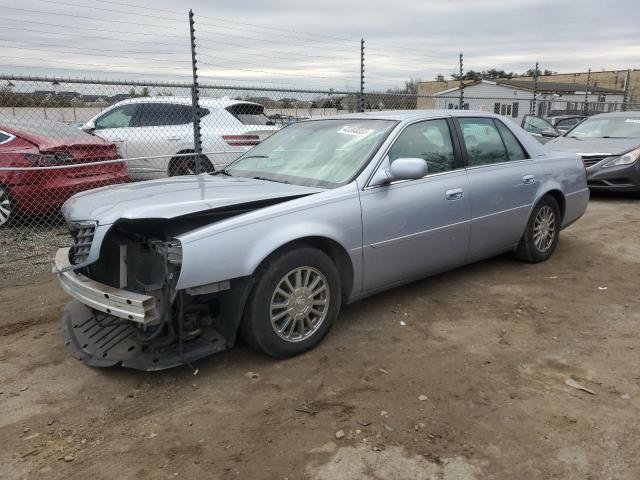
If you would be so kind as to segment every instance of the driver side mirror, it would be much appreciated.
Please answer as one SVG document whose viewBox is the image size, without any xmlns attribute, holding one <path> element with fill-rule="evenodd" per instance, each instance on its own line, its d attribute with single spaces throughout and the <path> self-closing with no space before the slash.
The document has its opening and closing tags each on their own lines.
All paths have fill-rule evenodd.
<svg viewBox="0 0 640 480">
<path fill-rule="evenodd" d="M 428 172 L 428 164 L 423 158 L 399 158 L 391 162 L 389 168 L 381 168 L 374 177 L 372 183 L 374 185 L 381 185 L 390 183 L 395 181 L 410 180 L 418 179 L 424 177 Z"/>
<path fill-rule="evenodd" d="M 89 133 L 95 130 L 96 128 L 95 122 L 91 120 L 90 120 L 85 123 L 84 124 L 81 129 L 86 132 Z"/>
</svg>

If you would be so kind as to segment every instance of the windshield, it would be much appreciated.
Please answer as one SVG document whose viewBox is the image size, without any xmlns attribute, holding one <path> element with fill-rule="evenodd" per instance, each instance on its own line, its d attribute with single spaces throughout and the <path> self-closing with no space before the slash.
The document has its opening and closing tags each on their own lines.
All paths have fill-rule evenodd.
<svg viewBox="0 0 640 480">
<path fill-rule="evenodd" d="M 398 122 L 383 120 L 360 120 L 339 119 L 302 122 L 290 125 L 271 136 L 246 153 L 223 171 L 234 176 L 262 179 L 323 188 L 334 188 L 349 182 L 360 170 L 395 126 Z"/>
<path fill-rule="evenodd" d="M 566 134 L 567 137 L 584 139 L 589 138 L 640 138 L 640 117 L 630 118 L 620 117 L 589 118 L 576 126 Z"/>
</svg>

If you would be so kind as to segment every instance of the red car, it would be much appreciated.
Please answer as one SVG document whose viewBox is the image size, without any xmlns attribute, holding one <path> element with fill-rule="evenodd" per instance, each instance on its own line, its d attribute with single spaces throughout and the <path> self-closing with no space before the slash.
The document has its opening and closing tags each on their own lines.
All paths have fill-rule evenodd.
<svg viewBox="0 0 640 480">
<path fill-rule="evenodd" d="M 58 210 L 64 201 L 77 192 L 117 183 L 129 182 L 127 167 L 124 162 L 99 165 L 82 165 L 88 163 L 119 158 L 115 145 L 77 129 L 61 123 L 42 120 L 32 123 L 2 119 L 0 123 L 0 167 L 20 168 L 20 170 L 0 170 L 0 226 L 5 225 L 19 217 L 52 212 Z M 45 170 L 33 168 L 48 166 L 70 166 L 77 165 L 77 167 Z"/>
</svg>

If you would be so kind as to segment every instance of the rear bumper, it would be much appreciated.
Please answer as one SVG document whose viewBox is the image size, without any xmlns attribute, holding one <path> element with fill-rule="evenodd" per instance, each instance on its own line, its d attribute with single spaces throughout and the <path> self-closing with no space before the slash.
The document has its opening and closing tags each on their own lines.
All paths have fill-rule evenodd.
<svg viewBox="0 0 640 480">
<path fill-rule="evenodd" d="M 150 323 L 157 319 L 154 297 L 112 287 L 93 280 L 68 268 L 72 267 L 69 260 L 69 248 L 62 248 L 57 251 L 55 258 L 55 271 L 62 287 L 69 295 L 83 304 L 98 311 L 124 319 L 144 324 Z"/>
</svg>

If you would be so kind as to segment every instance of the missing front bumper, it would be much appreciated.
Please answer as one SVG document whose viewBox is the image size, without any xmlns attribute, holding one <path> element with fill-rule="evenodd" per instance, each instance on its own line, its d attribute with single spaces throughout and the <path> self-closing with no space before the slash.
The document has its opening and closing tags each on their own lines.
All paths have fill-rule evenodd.
<svg viewBox="0 0 640 480">
<path fill-rule="evenodd" d="M 55 269 L 62 287 L 69 295 L 84 304 L 98 311 L 124 319 L 144 324 L 152 322 L 158 318 L 155 297 L 112 287 L 93 280 L 73 270 L 69 260 L 69 248 L 62 248 L 57 251 L 55 258 Z"/>
<path fill-rule="evenodd" d="M 144 344 L 138 338 L 137 326 L 133 323 L 111 315 L 101 315 L 76 300 L 72 300 L 65 307 L 61 320 L 61 327 L 67 348 L 74 357 L 93 367 L 106 367 L 120 365 L 130 368 L 149 371 L 167 369 L 187 363 L 226 349 L 225 339 L 214 330 L 210 330 L 196 340 L 186 343 L 181 350 L 174 344 L 161 351 L 148 351 Z"/>
</svg>

